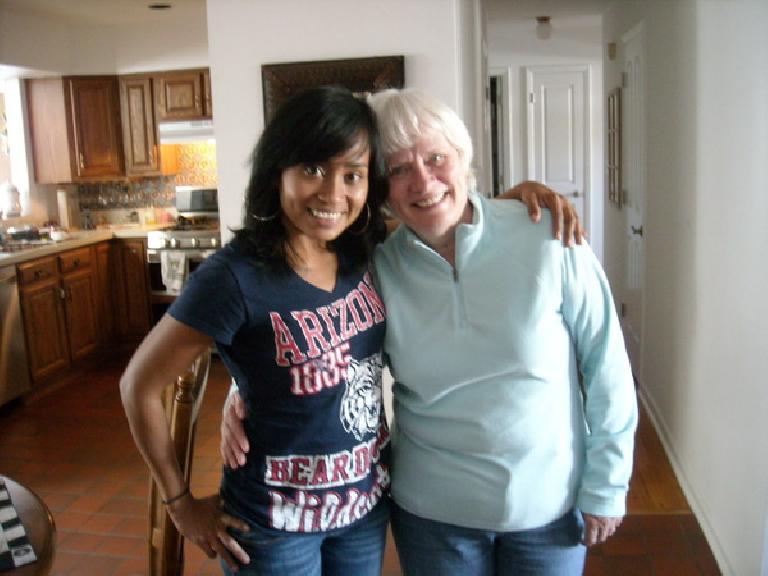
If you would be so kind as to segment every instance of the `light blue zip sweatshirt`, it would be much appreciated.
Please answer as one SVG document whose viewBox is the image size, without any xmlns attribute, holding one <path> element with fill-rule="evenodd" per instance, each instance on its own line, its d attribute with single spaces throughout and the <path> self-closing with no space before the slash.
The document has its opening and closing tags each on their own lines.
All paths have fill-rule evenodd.
<svg viewBox="0 0 768 576">
<path fill-rule="evenodd" d="M 403 508 L 423 518 L 474 528 L 506 532 L 539 527 L 557 519 L 574 506 L 589 514 L 611 516 L 624 515 L 638 410 L 632 376 L 608 284 L 597 259 L 588 247 L 564 248 L 551 234 L 549 223 L 531 224 L 524 206 L 516 202 L 495 202 L 473 195 L 473 223 L 456 227 L 456 269 L 402 225 L 375 253 L 375 266 L 387 311 L 386 351 L 395 380 L 392 483 L 393 498 Z"/>
</svg>

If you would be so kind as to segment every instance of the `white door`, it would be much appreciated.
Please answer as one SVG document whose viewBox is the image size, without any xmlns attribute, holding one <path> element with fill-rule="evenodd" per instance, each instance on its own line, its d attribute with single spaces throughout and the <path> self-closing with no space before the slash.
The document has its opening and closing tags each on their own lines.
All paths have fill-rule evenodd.
<svg viewBox="0 0 768 576">
<path fill-rule="evenodd" d="M 527 68 L 527 96 L 528 104 L 527 139 L 528 179 L 540 181 L 573 201 L 583 223 L 589 229 L 589 215 L 587 211 L 589 149 L 587 139 L 589 88 L 589 66 L 570 66 L 539 66 Z"/>
<path fill-rule="evenodd" d="M 622 157 L 622 200 L 626 215 L 626 232 L 627 252 L 623 301 L 624 305 L 623 326 L 626 345 L 636 376 L 641 377 L 642 320 L 643 316 L 644 254 L 645 156 L 645 115 L 644 35 L 641 24 L 623 37 L 623 63 L 622 142 L 624 153 Z"/>
</svg>

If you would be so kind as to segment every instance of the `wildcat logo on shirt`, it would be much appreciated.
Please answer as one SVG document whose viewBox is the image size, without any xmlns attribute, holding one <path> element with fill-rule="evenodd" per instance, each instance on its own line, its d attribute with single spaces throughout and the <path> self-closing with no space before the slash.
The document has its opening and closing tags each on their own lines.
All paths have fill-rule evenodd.
<svg viewBox="0 0 768 576">
<path fill-rule="evenodd" d="M 316 394 L 327 388 L 338 386 L 346 375 L 352 361 L 349 351 L 349 339 L 384 321 L 385 317 L 384 305 L 372 285 L 370 275 L 366 273 L 362 281 L 344 297 L 314 310 L 291 311 L 291 319 L 285 319 L 277 312 L 269 312 L 274 334 L 276 352 L 275 361 L 278 366 L 290 367 L 292 394 L 299 396 Z M 289 328 L 289 323 L 299 329 L 303 336 L 303 342 L 297 342 Z"/>
<path fill-rule="evenodd" d="M 375 431 L 379 421 L 382 402 L 382 367 L 383 363 L 381 353 L 377 353 L 359 362 L 352 359 L 347 371 L 347 385 L 341 405 L 341 420 L 345 431 L 352 433 L 357 440 L 361 440 L 369 433 Z"/>
</svg>

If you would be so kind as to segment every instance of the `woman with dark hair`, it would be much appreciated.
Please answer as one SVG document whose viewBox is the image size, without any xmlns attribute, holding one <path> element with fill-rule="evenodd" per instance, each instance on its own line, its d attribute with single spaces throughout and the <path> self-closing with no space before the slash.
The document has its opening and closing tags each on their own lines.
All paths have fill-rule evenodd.
<svg viewBox="0 0 768 576">
<path fill-rule="evenodd" d="M 305 91 L 284 105 L 264 131 L 253 154 L 244 225 L 227 246 L 206 260 L 190 278 L 182 293 L 137 350 L 121 379 L 121 394 L 134 437 L 165 499 L 168 511 L 180 532 L 210 555 L 221 555 L 224 570 L 259 574 L 380 574 L 388 514 L 389 434 L 381 406 L 381 376 L 385 313 L 367 270 L 372 248 L 386 230 L 380 213 L 382 170 L 375 119 L 369 106 L 344 89 L 327 87 Z M 214 343 L 243 396 L 250 413 L 245 425 L 252 448 L 248 466 L 224 470 L 220 498 L 197 499 L 189 492 L 174 456 L 161 399 L 162 389 Z"/>
</svg>

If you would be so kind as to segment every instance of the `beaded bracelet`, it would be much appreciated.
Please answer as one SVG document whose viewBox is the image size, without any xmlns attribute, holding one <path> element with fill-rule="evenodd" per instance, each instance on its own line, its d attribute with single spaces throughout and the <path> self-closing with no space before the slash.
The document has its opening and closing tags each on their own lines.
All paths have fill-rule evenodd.
<svg viewBox="0 0 768 576">
<path fill-rule="evenodd" d="M 187 485 L 182 492 L 172 497 L 167 499 L 163 499 L 162 502 L 166 506 L 174 503 L 190 493 L 189 487 Z"/>
</svg>

